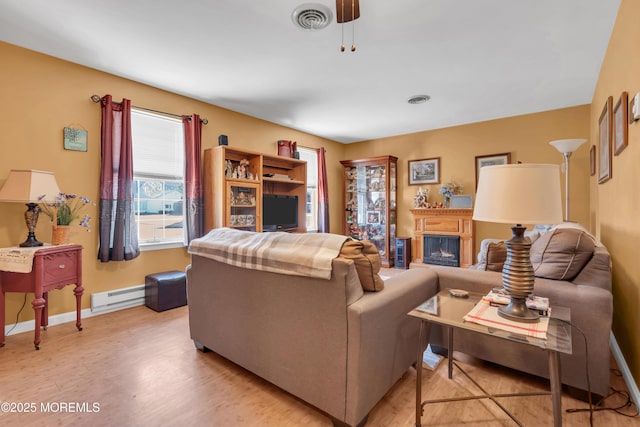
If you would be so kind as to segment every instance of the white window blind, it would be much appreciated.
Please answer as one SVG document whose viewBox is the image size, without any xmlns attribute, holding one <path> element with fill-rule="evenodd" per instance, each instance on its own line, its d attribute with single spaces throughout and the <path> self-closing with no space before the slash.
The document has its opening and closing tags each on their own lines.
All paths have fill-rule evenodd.
<svg viewBox="0 0 640 427">
<path fill-rule="evenodd" d="M 181 120 L 132 109 L 131 116 L 134 181 L 134 210 L 138 231 L 138 238 L 142 248 L 160 249 L 178 244 L 182 245 L 184 240 L 184 137 L 183 125 Z"/>
<path fill-rule="evenodd" d="M 172 179 L 182 179 L 184 175 L 184 141 L 183 126 L 180 120 L 165 117 L 136 110 L 132 110 L 132 131 L 134 170 L 136 175 L 140 177 L 152 177 Z"/>
</svg>

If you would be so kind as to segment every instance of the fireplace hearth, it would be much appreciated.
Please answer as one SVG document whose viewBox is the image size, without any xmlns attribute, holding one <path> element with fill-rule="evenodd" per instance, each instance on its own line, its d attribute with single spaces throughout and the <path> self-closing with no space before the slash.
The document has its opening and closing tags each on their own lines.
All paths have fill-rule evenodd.
<svg viewBox="0 0 640 427">
<path fill-rule="evenodd" d="M 460 236 L 432 235 L 428 235 L 424 234 L 424 253 L 423 262 L 426 264 L 460 267 Z"/>
</svg>

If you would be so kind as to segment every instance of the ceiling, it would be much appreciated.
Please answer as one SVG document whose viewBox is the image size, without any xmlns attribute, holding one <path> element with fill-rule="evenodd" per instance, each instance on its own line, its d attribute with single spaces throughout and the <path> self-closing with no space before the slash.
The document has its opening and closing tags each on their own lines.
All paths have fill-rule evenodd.
<svg viewBox="0 0 640 427">
<path fill-rule="evenodd" d="M 336 23 L 334 0 L 120 0 L 98 1 L 74 0 L 3 0 L 0 4 L 0 40 L 309 133 L 345 143 L 409 133 L 590 103 L 621 0 L 361 0 L 361 18 L 355 21 L 355 52 L 350 51 L 353 23 L 344 24 L 346 52 L 340 52 L 342 25 Z M 321 30 L 304 30 L 295 26 L 290 16 L 296 7 L 309 2 L 329 7 L 334 16 L 329 26 Z M 425 94 L 432 98 L 424 104 L 408 105 L 408 97 Z"/>
</svg>

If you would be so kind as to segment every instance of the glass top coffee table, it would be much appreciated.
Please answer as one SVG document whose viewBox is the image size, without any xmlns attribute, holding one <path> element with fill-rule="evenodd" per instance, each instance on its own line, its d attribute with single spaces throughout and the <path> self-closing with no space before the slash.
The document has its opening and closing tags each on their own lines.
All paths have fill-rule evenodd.
<svg viewBox="0 0 640 427">
<path fill-rule="evenodd" d="M 422 383 L 422 365 L 418 364 L 416 384 L 416 427 L 420 427 L 424 406 L 429 403 L 434 403 L 487 398 L 495 403 L 520 426 L 523 425 L 495 398 L 504 397 L 540 395 L 552 395 L 554 426 L 562 426 L 561 399 L 561 386 L 559 370 L 559 353 L 572 354 L 571 334 L 568 325 L 570 321 L 570 309 L 551 305 L 551 315 L 549 322 L 546 339 L 535 338 L 503 330 L 465 321 L 464 317 L 482 298 L 484 294 L 469 292 L 466 297 L 457 297 L 452 295 L 449 289 L 444 289 L 408 314 L 420 319 L 421 323 L 418 346 L 418 361 L 422 361 L 422 354 L 429 336 L 431 324 L 443 325 L 448 331 L 448 376 L 451 380 L 454 365 L 485 394 L 466 397 L 422 401 L 421 391 Z M 461 368 L 452 358 L 454 333 L 455 329 L 462 329 L 481 334 L 494 336 L 503 339 L 538 347 L 548 352 L 550 387 L 550 392 L 499 394 L 489 394 Z"/>
</svg>

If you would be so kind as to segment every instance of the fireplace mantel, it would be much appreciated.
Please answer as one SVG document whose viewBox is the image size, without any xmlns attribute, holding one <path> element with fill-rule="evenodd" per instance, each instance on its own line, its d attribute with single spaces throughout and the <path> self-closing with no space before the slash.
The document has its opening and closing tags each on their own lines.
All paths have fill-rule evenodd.
<svg viewBox="0 0 640 427">
<path fill-rule="evenodd" d="M 412 261 L 416 264 L 423 264 L 424 249 L 423 244 L 423 238 L 425 234 L 443 235 L 460 236 L 460 267 L 465 268 L 471 266 L 474 262 L 474 224 L 472 219 L 473 209 L 469 208 L 427 208 L 425 209 L 411 209 L 414 219 L 414 238 L 412 244 L 414 257 Z"/>
</svg>

